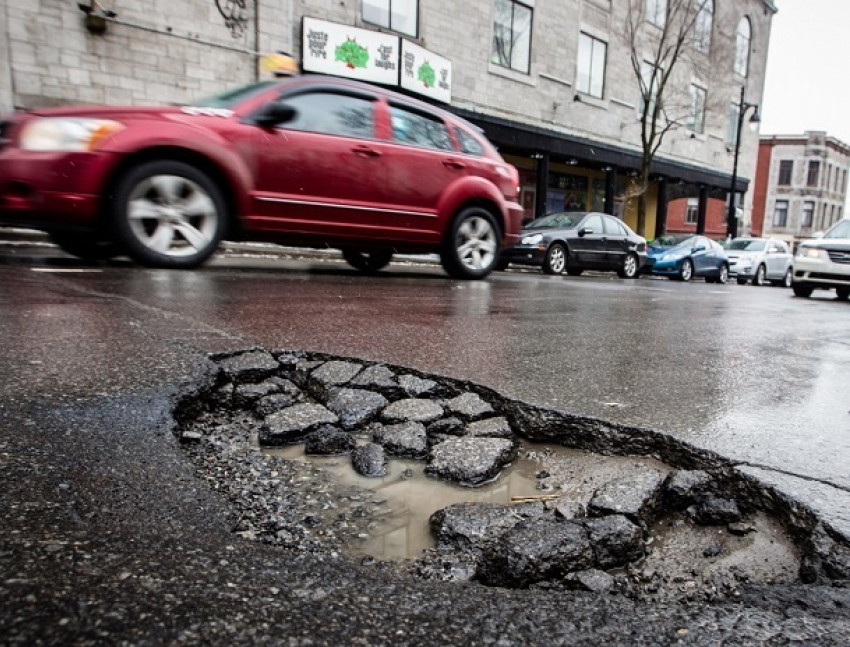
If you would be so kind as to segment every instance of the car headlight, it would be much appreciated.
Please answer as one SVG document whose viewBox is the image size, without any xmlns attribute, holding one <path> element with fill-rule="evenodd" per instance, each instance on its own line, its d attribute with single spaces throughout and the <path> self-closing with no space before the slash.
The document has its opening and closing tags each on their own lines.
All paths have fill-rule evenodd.
<svg viewBox="0 0 850 647">
<path fill-rule="evenodd" d="M 125 128 L 123 124 L 112 120 L 83 118 L 41 118 L 28 122 L 21 133 L 20 145 L 23 150 L 44 152 L 51 151 L 84 152 L 95 150 L 103 141 Z"/>
<path fill-rule="evenodd" d="M 818 248 L 810 247 L 801 247 L 798 251 L 797 256 L 801 258 L 809 258 L 813 259 L 830 260 L 826 251 Z"/>
<path fill-rule="evenodd" d="M 542 234 L 531 234 L 533 235 L 526 236 L 521 239 L 522 244 L 527 245 L 534 245 L 540 243 L 544 238 Z"/>
</svg>

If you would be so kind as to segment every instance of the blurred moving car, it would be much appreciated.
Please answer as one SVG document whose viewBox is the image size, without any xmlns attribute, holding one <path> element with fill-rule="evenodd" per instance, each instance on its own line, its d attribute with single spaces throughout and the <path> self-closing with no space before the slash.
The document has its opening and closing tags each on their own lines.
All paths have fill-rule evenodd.
<svg viewBox="0 0 850 647">
<path fill-rule="evenodd" d="M 621 278 L 636 278 L 646 259 L 646 240 L 635 233 L 619 219 L 602 213 L 590 212 L 560 212 L 550 214 L 527 223 L 522 229 L 520 242 L 503 250 L 501 268 L 505 268 L 509 263 L 541 267 L 546 274 L 560 274 L 564 272 L 572 276 L 577 276 L 587 269 L 616 271 Z"/>
<path fill-rule="evenodd" d="M 796 297 L 810 297 L 815 289 L 835 289 L 838 299 L 843 300 L 850 298 L 850 220 L 845 219 L 836 223 L 825 232 L 821 238 L 802 242 L 799 246 L 794 261 L 792 288 Z"/>
<path fill-rule="evenodd" d="M 45 230 L 67 252 L 90 260 L 126 254 L 142 265 L 164 268 L 193 268 L 211 257 L 221 240 L 262 240 L 288 245 L 339 248 L 352 267 L 374 272 L 389 264 L 394 253 L 439 253 L 446 272 L 455 278 L 484 278 L 496 265 L 502 246 L 516 243 L 521 226 L 517 169 L 505 162 L 476 126 L 434 106 L 376 86 L 324 76 L 305 76 L 263 81 L 183 107 L 82 107 L 35 110 L 0 120 L 0 224 Z"/>
<path fill-rule="evenodd" d="M 725 251 L 721 245 L 701 235 L 678 234 L 659 237 L 648 246 L 648 262 L 645 272 L 687 282 L 694 277 L 704 277 L 706 282 L 726 284 L 729 274 L 729 262 Z"/>
<path fill-rule="evenodd" d="M 734 239 L 725 247 L 729 262 L 729 269 L 730 275 L 735 277 L 738 284 L 742 285 L 751 280 L 753 286 L 764 285 L 768 280 L 771 284 L 791 287 L 793 267 L 793 255 L 787 244 L 782 240 L 771 238 L 743 237 Z"/>
</svg>

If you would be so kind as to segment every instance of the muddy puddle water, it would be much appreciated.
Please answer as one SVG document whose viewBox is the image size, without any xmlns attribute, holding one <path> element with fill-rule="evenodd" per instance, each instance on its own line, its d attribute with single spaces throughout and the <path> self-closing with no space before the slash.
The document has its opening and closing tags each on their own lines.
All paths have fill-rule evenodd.
<svg viewBox="0 0 850 647">
<path fill-rule="evenodd" d="M 356 552 L 382 559 L 404 559 L 418 556 L 423 550 L 433 547 L 435 543 L 429 528 L 429 518 L 435 511 L 453 504 L 465 502 L 511 503 L 514 498 L 540 495 L 536 474 L 540 471 L 540 463 L 528 458 L 519 458 L 493 482 L 476 488 L 461 487 L 452 483 L 431 478 L 424 473 L 425 461 L 392 458 L 389 463 L 387 476 L 380 478 L 363 477 L 353 470 L 348 456 L 325 457 L 304 455 L 304 444 L 274 449 L 264 449 L 265 453 L 289 459 L 308 462 L 330 474 L 338 484 L 372 491 L 384 503 L 385 517 L 370 529 L 370 534 L 353 547 Z"/>
</svg>

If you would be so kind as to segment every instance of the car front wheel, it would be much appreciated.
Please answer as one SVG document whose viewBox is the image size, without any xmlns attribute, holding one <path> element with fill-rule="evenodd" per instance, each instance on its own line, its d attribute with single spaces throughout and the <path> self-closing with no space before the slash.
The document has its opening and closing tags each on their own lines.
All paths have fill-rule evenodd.
<svg viewBox="0 0 850 647">
<path fill-rule="evenodd" d="M 720 269 L 719 277 L 716 277 L 716 282 L 720 284 L 726 284 L 728 280 L 729 275 L 729 271 L 727 265 L 722 265 Z"/>
<path fill-rule="evenodd" d="M 813 288 L 808 286 L 802 285 L 792 285 L 792 289 L 795 296 L 799 297 L 806 298 L 810 297 L 813 292 Z"/>
<path fill-rule="evenodd" d="M 364 251 L 349 249 L 343 249 L 342 254 L 347 263 L 356 269 L 366 273 L 371 273 L 378 272 L 389 264 L 393 256 L 392 252 L 388 250 L 380 250 Z"/>
<path fill-rule="evenodd" d="M 132 169 L 119 180 L 112 205 L 112 215 L 117 237 L 133 260 L 148 267 L 183 269 L 199 266 L 215 252 L 224 233 L 226 217 L 225 202 L 218 188 L 206 174 L 194 167 L 179 161 L 162 160 L 144 163 Z"/>
<path fill-rule="evenodd" d="M 691 260 L 686 258 L 683 262 L 679 272 L 679 279 L 685 282 L 689 282 L 693 276 L 693 265 Z"/>
<path fill-rule="evenodd" d="M 793 273 L 790 267 L 786 272 L 781 283 L 782 287 L 788 288 L 791 287 L 793 280 Z"/>
<path fill-rule="evenodd" d="M 638 257 L 632 253 L 628 253 L 625 258 L 622 266 L 618 273 L 621 278 L 632 279 L 637 277 L 638 273 Z"/>
<path fill-rule="evenodd" d="M 488 275 L 496 266 L 499 259 L 500 247 L 500 235 L 498 227 L 493 217 L 486 209 L 479 207 L 469 207 L 457 214 L 444 241 L 441 257 L 442 264 L 446 272 L 455 279 L 479 279 Z"/>
<path fill-rule="evenodd" d="M 560 274 L 565 270 L 567 253 L 563 245 L 559 243 L 554 243 L 548 250 L 543 265 L 543 272 L 553 275 Z"/>
<path fill-rule="evenodd" d="M 755 274 L 753 278 L 752 282 L 754 286 L 761 286 L 765 284 L 766 271 L 764 265 L 759 265 Z"/>
</svg>

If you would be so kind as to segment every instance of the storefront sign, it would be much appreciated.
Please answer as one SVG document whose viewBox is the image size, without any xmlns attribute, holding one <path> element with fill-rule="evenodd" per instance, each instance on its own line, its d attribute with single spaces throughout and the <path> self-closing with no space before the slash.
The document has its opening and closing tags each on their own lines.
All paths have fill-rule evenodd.
<svg viewBox="0 0 850 647">
<path fill-rule="evenodd" d="M 399 85 L 399 51 L 400 39 L 395 36 L 305 17 L 302 24 L 302 66 L 304 71 L 335 75 L 370 82 L 394 86 Z"/>
<path fill-rule="evenodd" d="M 445 103 L 451 103 L 451 61 L 425 49 L 407 40 L 401 40 L 401 87 L 411 91 Z"/>
</svg>

